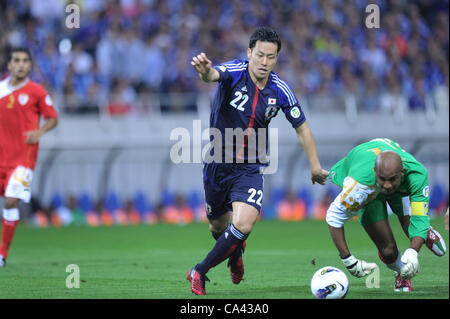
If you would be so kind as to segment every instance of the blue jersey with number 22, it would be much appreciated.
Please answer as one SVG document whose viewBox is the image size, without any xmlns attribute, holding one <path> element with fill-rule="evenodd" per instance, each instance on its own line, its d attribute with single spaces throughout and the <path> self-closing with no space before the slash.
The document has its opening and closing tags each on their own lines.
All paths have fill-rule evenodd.
<svg viewBox="0 0 450 319">
<path fill-rule="evenodd" d="M 248 61 L 234 60 L 213 67 L 220 73 L 218 89 L 213 102 L 210 120 L 210 128 L 214 128 L 221 132 L 221 147 L 222 155 L 228 154 L 234 163 L 241 161 L 246 162 L 261 163 L 260 154 L 267 154 L 268 142 L 268 133 L 267 128 L 270 121 L 281 109 L 294 129 L 298 127 L 306 120 L 304 114 L 295 95 L 286 83 L 275 73 L 271 72 L 265 87 L 261 91 L 253 82 L 248 71 Z M 246 136 L 243 140 L 236 138 L 227 139 L 227 130 L 244 131 Z M 260 144 L 257 136 L 262 132 L 266 133 L 259 138 L 266 139 Z M 210 135 L 211 145 L 218 145 L 214 141 L 214 136 Z M 257 145 L 263 145 L 265 149 L 259 150 Z M 223 163 L 226 157 L 222 156 Z M 267 130 L 258 130 L 263 128 Z M 257 149 L 249 149 L 253 147 Z"/>
</svg>

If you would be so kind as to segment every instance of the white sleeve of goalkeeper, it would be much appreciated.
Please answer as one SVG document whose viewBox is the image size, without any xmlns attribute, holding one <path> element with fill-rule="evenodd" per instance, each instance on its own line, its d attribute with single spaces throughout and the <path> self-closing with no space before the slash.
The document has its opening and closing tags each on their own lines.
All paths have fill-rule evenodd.
<svg viewBox="0 0 450 319">
<path fill-rule="evenodd" d="M 326 220 L 327 224 L 333 227 L 338 228 L 342 228 L 346 221 L 353 217 L 354 215 L 345 211 L 342 206 L 338 201 L 338 196 L 331 204 L 327 211 L 326 218 Z"/>
<path fill-rule="evenodd" d="M 348 175 L 343 182 L 343 190 L 334 200 L 327 211 L 326 220 L 329 225 L 336 228 L 342 228 L 345 222 L 354 216 L 358 214 L 359 210 L 369 201 L 375 197 L 377 193 L 374 186 L 368 186 L 359 183 Z"/>
</svg>

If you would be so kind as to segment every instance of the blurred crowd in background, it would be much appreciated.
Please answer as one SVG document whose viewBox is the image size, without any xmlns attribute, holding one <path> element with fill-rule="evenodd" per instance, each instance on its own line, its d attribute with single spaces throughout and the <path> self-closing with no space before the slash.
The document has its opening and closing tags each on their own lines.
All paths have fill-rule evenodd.
<svg viewBox="0 0 450 319">
<path fill-rule="evenodd" d="M 400 107 L 414 111 L 424 110 L 428 107 L 448 110 L 449 0 L 393 0 L 387 1 L 343 0 L 278 0 L 221 1 L 207 0 L 87 0 L 74 1 L 52 0 L 7 0 L 0 3 L 0 77 L 7 76 L 7 52 L 10 47 L 24 46 L 30 48 L 35 62 L 32 78 L 41 83 L 54 95 L 62 114 L 98 113 L 103 112 L 116 115 L 151 114 L 155 103 L 162 112 L 196 111 L 199 93 L 211 94 L 215 86 L 202 84 L 189 62 L 194 55 L 204 51 L 215 64 L 236 58 L 246 59 L 249 37 L 257 26 L 268 25 L 277 30 L 282 40 L 282 47 L 275 70 L 292 88 L 305 108 L 312 112 L 341 111 L 348 95 L 353 97 L 358 111 L 393 112 Z M 380 9 L 380 28 L 368 29 L 365 24 L 368 13 L 364 10 L 369 3 L 376 3 Z M 70 13 L 65 10 L 68 3 L 75 3 L 80 9 L 80 28 L 67 28 L 66 19 Z"/>
<path fill-rule="evenodd" d="M 44 85 L 52 95 L 61 116 L 104 114 L 127 117 L 197 111 L 199 96 L 212 97 L 216 85 L 203 83 L 190 64 L 191 57 L 204 51 L 215 64 L 235 59 L 245 59 L 250 35 L 257 26 L 269 25 L 278 32 L 282 40 L 282 46 L 275 70 L 290 86 L 297 96 L 303 108 L 310 112 L 343 112 L 351 100 L 358 111 L 394 113 L 431 109 L 449 111 L 449 0 L 381 0 L 377 1 L 355 0 L 223 0 L 83 0 L 75 1 L 53 0 L 2 0 L 0 4 L 0 80 L 7 76 L 8 50 L 13 47 L 28 47 L 32 53 L 34 65 L 31 78 Z M 116 193 L 98 201 L 83 193 L 66 197 L 55 193 L 49 207 L 44 207 L 34 198 L 31 219 L 36 226 L 153 224 L 159 222 L 185 224 L 194 221 L 205 221 L 204 205 L 201 194 L 166 194 L 159 203 L 149 203 L 143 194 L 121 201 Z M 273 200 L 264 203 L 263 217 L 285 220 L 324 219 L 327 208 L 336 195 L 331 189 L 320 198 L 313 198 L 309 190 L 279 190 L 270 195 Z M 433 185 L 431 209 L 439 213 L 448 206 L 448 195 L 441 185 Z M 376 3 L 380 9 L 380 28 L 369 29 L 365 24 L 368 14 L 365 10 L 368 3 Z M 76 4 L 80 11 L 79 28 L 69 28 L 66 23 L 71 11 L 66 12 L 67 4 Z"/>
<path fill-rule="evenodd" d="M 43 206 L 37 198 L 32 198 L 29 215 L 24 216 L 26 222 L 37 227 L 88 226 L 94 227 L 101 226 L 151 224 L 161 223 L 182 225 L 194 222 L 207 222 L 206 215 L 206 210 L 202 195 L 195 191 L 188 194 L 176 194 L 166 190 L 159 202 L 153 204 L 143 192 L 137 192 L 133 198 L 125 199 L 115 192 L 109 192 L 103 199 L 95 201 L 89 194 L 84 193 L 77 196 L 73 195 L 64 196 L 58 192 L 53 195 L 49 206 Z M 308 186 L 302 188 L 298 190 L 278 188 L 274 189 L 271 195 L 272 199 L 264 202 L 260 217 L 268 220 L 275 219 L 283 221 L 302 221 L 306 219 L 325 220 L 327 209 L 340 191 L 337 186 L 329 185 L 324 193 L 317 198 Z M 443 214 L 448 206 L 448 196 L 444 187 L 438 183 L 432 186 L 430 201 L 430 214 L 432 218 Z"/>
</svg>

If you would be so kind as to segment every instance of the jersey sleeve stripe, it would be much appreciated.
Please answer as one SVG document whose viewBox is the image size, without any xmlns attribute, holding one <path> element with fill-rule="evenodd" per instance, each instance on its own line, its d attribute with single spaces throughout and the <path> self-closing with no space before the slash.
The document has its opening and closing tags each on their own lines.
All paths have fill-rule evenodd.
<svg viewBox="0 0 450 319">
<path fill-rule="evenodd" d="M 296 103 L 294 99 L 292 97 L 288 92 L 285 87 L 284 87 L 278 83 L 277 82 L 277 87 L 281 89 L 288 99 L 288 101 L 291 107 L 292 106 L 296 104 Z"/>
<path fill-rule="evenodd" d="M 225 63 L 223 64 L 222 64 L 225 68 L 230 69 L 239 68 L 243 68 L 247 67 L 247 64 L 245 63 L 233 64 L 235 63 Z"/>
<path fill-rule="evenodd" d="M 245 67 L 244 65 L 233 66 L 225 65 L 225 68 L 229 70 L 230 69 L 246 68 Z"/>
<path fill-rule="evenodd" d="M 292 105 L 290 106 L 297 104 L 298 102 L 291 90 L 285 82 L 281 80 L 278 76 L 274 75 L 273 74 L 274 81 L 277 85 L 288 97 L 289 103 Z"/>
<path fill-rule="evenodd" d="M 298 102 L 295 96 L 291 90 L 286 83 L 280 80 L 282 85 L 285 87 L 288 93 L 291 97 L 293 101 L 293 105 L 298 103 Z"/>
<path fill-rule="evenodd" d="M 227 68 L 228 73 L 229 72 L 233 72 L 246 70 L 246 68 L 235 69 L 231 69 Z"/>
<path fill-rule="evenodd" d="M 241 66 L 245 64 L 244 62 L 236 63 L 226 62 L 221 65 L 228 66 Z"/>
</svg>

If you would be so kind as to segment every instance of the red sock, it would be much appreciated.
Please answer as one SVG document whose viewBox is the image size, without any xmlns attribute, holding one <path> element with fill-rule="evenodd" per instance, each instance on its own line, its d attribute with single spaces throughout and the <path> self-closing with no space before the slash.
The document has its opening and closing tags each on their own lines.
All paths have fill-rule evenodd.
<svg viewBox="0 0 450 319">
<path fill-rule="evenodd" d="M 8 221 L 3 218 L 2 227 L 2 237 L 0 248 L 0 253 L 4 258 L 6 260 L 11 243 L 15 232 L 18 221 Z"/>
</svg>

